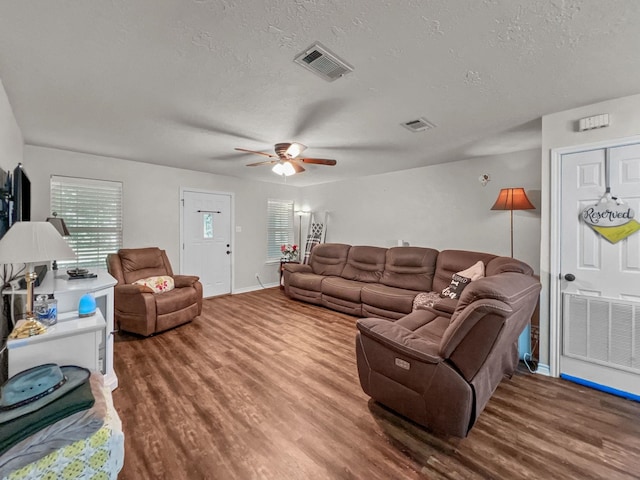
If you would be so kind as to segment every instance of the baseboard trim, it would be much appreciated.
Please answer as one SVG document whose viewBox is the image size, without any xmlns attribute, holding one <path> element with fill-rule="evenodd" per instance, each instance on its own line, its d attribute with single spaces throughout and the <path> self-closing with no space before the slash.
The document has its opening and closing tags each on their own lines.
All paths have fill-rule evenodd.
<svg viewBox="0 0 640 480">
<path fill-rule="evenodd" d="M 549 365 L 547 365 L 539 363 L 537 368 L 536 373 L 539 374 L 547 376 L 551 376 L 550 372 L 550 368 Z"/>
<path fill-rule="evenodd" d="M 231 294 L 237 294 L 246 293 L 263 289 L 263 287 L 259 285 L 253 285 L 255 286 L 246 287 L 232 290 Z M 280 284 L 276 283 L 271 283 L 263 285 L 265 289 L 270 288 L 276 287 Z"/>
</svg>

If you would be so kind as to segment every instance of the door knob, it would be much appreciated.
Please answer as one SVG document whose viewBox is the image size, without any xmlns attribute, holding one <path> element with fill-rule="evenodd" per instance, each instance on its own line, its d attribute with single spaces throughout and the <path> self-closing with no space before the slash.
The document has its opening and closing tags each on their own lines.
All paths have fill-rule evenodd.
<svg viewBox="0 0 640 480">
<path fill-rule="evenodd" d="M 570 273 L 564 275 L 564 279 L 570 282 L 574 281 L 576 279 L 575 275 L 574 275 Z"/>
<path fill-rule="evenodd" d="M 231 252 L 230 250 L 227 250 L 226 253 L 227 254 L 229 255 Z"/>
</svg>

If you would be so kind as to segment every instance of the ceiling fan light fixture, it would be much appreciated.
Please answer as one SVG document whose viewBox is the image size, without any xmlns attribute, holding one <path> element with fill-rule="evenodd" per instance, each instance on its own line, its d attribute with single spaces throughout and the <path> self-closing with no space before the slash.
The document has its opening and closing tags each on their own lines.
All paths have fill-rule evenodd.
<svg viewBox="0 0 640 480">
<path fill-rule="evenodd" d="M 299 143 L 293 142 L 287 149 L 285 153 L 291 158 L 294 158 L 301 154 L 307 147 L 304 145 Z"/>
<path fill-rule="evenodd" d="M 280 162 L 276 164 L 275 164 L 273 168 L 272 169 L 273 172 L 279 175 L 290 176 L 295 174 L 296 173 L 295 169 L 291 163 L 289 162 Z"/>
</svg>

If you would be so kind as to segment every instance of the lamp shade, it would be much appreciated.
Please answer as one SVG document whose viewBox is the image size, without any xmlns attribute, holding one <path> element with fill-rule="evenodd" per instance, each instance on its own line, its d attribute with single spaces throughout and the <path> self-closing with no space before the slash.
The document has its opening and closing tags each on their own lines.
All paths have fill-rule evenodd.
<svg viewBox="0 0 640 480">
<path fill-rule="evenodd" d="M 491 208 L 491 210 L 518 210 L 535 209 L 534 205 L 529 200 L 523 188 L 505 188 L 500 190 L 497 200 Z"/>
<path fill-rule="evenodd" d="M 48 217 L 45 222 L 51 223 L 61 236 L 70 236 L 70 233 L 63 219 L 56 216 L 52 217 Z"/>
<path fill-rule="evenodd" d="M 0 240 L 0 264 L 19 263 L 34 263 L 65 259 L 76 259 L 74 252 L 52 224 L 47 222 L 16 222 Z"/>
</svg>

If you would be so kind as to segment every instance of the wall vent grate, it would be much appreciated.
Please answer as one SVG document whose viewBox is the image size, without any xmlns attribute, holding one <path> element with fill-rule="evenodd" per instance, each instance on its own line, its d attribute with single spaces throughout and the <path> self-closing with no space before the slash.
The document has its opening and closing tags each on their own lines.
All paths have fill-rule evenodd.
<svg viewBox="0 0 640 480">
<path fill-rule="evenodd" d="M 315 43 L 300 54 L 294 58 L 294 62 L 311 71 L 322 78 L 328 81 L 333 81 L 353 71 L 353 67 L 342 60 L 319 43 Z"/>
<path fill-rule="evenodd" d="M 424 131 L 432 129 L 436 127 L 436 125 L 422 117 L 406 122 L 402 123 L 401 125 L 409 130 L 413 132 L 417 132 Z"/>
</svg>

